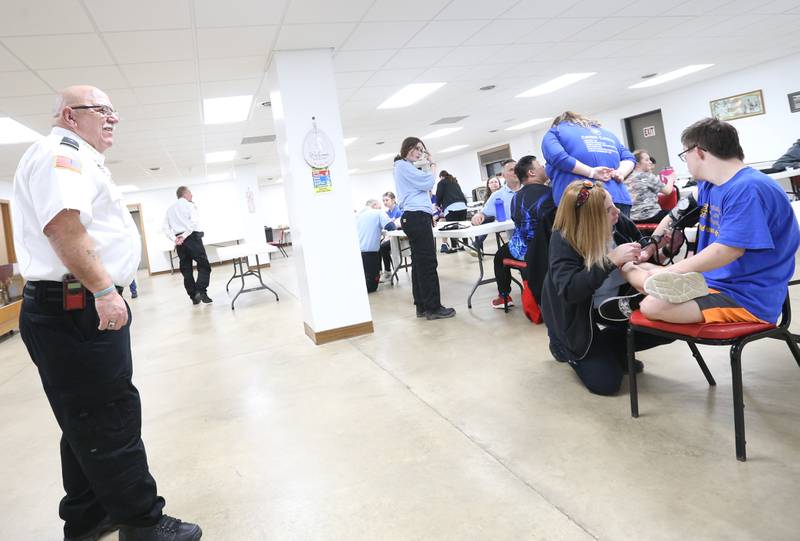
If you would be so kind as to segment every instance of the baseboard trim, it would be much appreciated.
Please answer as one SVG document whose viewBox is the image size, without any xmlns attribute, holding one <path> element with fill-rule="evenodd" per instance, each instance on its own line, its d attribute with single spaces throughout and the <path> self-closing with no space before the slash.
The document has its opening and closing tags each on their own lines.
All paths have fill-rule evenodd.
<svg viewBox="0 0 800 541">
<path fill-rule="evenodd" d="M 362 323 L 318 332 L 314 331 L 308 324 L 304 322 L 305 332 L 308 337 L 317 345 L 321 345 L 326 343 L 372 333 L 374 332 L 374 328 L 372 320 Z"/>
</svg>

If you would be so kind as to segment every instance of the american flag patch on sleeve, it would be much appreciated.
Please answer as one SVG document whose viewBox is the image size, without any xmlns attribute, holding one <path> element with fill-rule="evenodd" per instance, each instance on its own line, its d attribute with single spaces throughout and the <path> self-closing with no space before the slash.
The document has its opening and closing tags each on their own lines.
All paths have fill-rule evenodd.
<svg viewBox="0 0 800 541">
<path fill-rule="evenodd" d="M 55 156 L 55 168 L 62 168 L 67 169 L 73 171 L 77 173 L 81 173 L 81 165 L 80 161 L 64 156 Z"/>
</svg>

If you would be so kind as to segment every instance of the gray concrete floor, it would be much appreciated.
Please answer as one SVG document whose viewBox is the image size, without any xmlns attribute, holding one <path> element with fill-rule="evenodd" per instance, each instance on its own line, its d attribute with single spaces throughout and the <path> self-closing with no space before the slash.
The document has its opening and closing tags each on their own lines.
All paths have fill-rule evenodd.
<svg viewBox="0 0 800 541">
<path fill-rule="evenodd" d="M 795 540 L 800 538 L 800 397 L 800 371 L 783 343 L 765 341 L 747 347 L 743 358 L 749 462 L 735 461 L 728 349 L 701 347 L 719 386 L 710 389 L 684 344 L 673 344 L 640 354 L 647 367 L 640 379 L 640 419 L 630 418 L 626 383 L 619 397 L 596 397 L 583 390 L 570 368 L 551 359 L 543 326 L 531 326 L 518 308 L 507 314 L 489 307 L 493 286 L 480 287 L 470 311 L 465 300 L 478 267 L 474 259 L 462 253 L 439 257 L 443 301 L 459 310 L 455 319 L 429 322 L 415 318 L 408 276 L 401 271 L 400 285 L 384 286 L 370 296 L 376 333 L 319 347 L 304 337 L 292 260 L 277 258 L 266 279 L 282 297 L 278 304 L 268 292 L 246 293 L 231 312 L 224 290 L 230 267 L 213 267 L 210 306 L 191 306 L 177 274 L 140 279 L 140 297 L 132 302 L 135 379 L 143 400 L 143 434 L 153 472 L 170 514 L 200 523 L 208 540 L 421 540 L 646 539 Z M 58 457 L 59 432 L 19 335 L 0 340 L 0 464 L 2 476 L 0 540 L 60 540 L 57 505 L 62 493 Z"/>
</svg>

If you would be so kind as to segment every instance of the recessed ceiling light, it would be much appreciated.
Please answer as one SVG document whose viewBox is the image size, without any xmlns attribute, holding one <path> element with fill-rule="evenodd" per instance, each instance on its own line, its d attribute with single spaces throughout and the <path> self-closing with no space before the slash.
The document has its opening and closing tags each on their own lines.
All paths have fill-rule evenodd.
<svg viewBox="0 0 800 541">
<path fill-rule="evenodd" d="M 697 65 L 691 65 L 656 76 L 630 86 L 628 87 L 631 89 L 645 88 L 661 84 L 683 77 L 696 72 L 712 67 L 715 64 L 701 64 Z"/>
<path fill-rule="evenodd" d="M 544 95 L 550 93 L 588 78 L 596 74 L 596 72 L 587 72 L 583 73 L 571 73 L 565 74 L 521 93 L 515 97 L 519 98 L 534 97 Z"/>
<path fill-rule="evenodd" d="M 430 133 L 424 136 L 423 135 L 423 139 L 432 139 L 442 137 L 459 131 L 463 129 L 463 127 L 449 127 L 447 128 L 441 128 Z"/>
<path fill-rule="evenodd" d="M 387 109 L 407 107 L 416 103 L 447 84 L 442 82 L 440 83 L 415 83 L 407 85 L 379 105 L 377 109 Z"/>
<path fill-rule="evenodd" d="M 495 133 L 499 130 L 497 129 L 493 129 L 488 131 L 490 132 L 488 133 Z"/>
<path fill-rule="evenodd" d="M 224 162 L 233 161 L 236 153 L 235 149 L 228 151 L 224 151 L 212 152 L 206 153 L 205 157 L 206 163 L 219 163 Z"/>
<path fill-rule="evenodd" d="M 521 130 L 535 126 L 541 124 L 550 120 L 550 118 L 536 118 L 538 119 L 533 119 L 529 121 L 514 125 L 505 129 L 507 131 L 512 131 Z"/>
<path fill-rule="evenodd" d="M 492 89 L 496 88 L 496 85 L 485 85 L 487 86 L 480 87 L 479 90 L 484 91 L 492 90 Z"/>
<path fill-rule="evenodd" d="M 385 141 L 378 141 L 374 144 L 378 145 L 382 145 L 385 144 Z"/>
<path fill-rule="evenodd" d="M 148 169 L 151 171 L 156 172 L 160 170 L 161 168 L 158 166 L 154 167 L 149 167 Z"/>
<path fill-rule="evenodd" d="M 0 119 L 0 145 L 33 142 L 42 138 L 43 136 L 18 122 L 10 118 L 5 117 Z"/>
<path fill-rule="evenodd" d="M 386 153 L 384 154 L 380 154 L 373 157 L 368 160 L 372 162 L 378 161 L 382 161 L 387 160 L 394 157 L 396 153 Z"/>
<path fill-rule="evenodd" d="M 129 184 L 125 184 L 127 185 L 121 185 L 117 186 L 118 190 L 123 193 L 127 193 L 139 191 L 139 187 L 135 185 Z"/>
<path fill-rule="evenodd" d="M 220 181 L 229 179 L 231 177 L 231 173 L 229 172 L 226 172 L 222 173 L 210 174 L 207 178 L 212 181 Z"/>
<path fill-rule="evenodd" d="M 343 145 L 346 147 L 354 142 L 359 138 L 357 137 L 352 137 L 348 138 L 344 138 L 343 141 Z"/>
<path fill-rule="evenodd" d="M 204 124 L 218 124 L 240 122 L 247 120 L 252 102 L 253 96 L 249 95 L 246 96 L 239 96 L 216 98 L 207 98 L 203 100 Z"/>
<path fill-rule="evenodd" d="M 447 153 L 455 151 L 469 147 L 469 145 L 465 144 L 461 144 L 463 145 L 457 145 L 446 148 L 439 151 L 441 153 Z"/>
</svg>

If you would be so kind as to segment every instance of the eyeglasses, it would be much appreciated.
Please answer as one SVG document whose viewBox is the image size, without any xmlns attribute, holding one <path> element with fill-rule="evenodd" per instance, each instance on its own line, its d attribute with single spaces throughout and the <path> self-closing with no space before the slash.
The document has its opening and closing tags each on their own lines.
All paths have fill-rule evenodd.
<svg viewBox="0 0 800 541">
<path fill-rule="evenodd" d="M 698 145 L 693 145 L 688 148 L 682 152 L 678 154 L 679 159 L 684 162 L 688 161 L 687 160 L 687 154 L 696 148 L 700 148 L 699 147 Z"/>
<path fill-rule="evenodd" d="M 590 192 L 595 186 L 593 182 L 588 180 L 584 180 L 580 190 L 578 193 L 576 201 L 576 209 L 584 205 L 589 198 Z"/>
<path fill-rule="evenodd" d="M 119 113 L 113 108 L 109 106 L 105 105 L 78 105 L 76 106 L 70 106 L 71 109 L 76 110 L 86 109 L 87 110 L 93 110 L 97 112 L 106 117 L 115 116 L 119 119 Z"/>
</svg>

